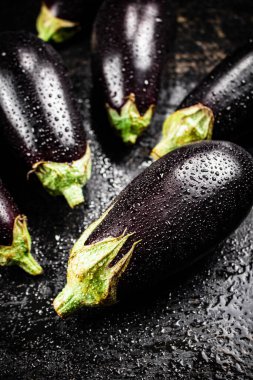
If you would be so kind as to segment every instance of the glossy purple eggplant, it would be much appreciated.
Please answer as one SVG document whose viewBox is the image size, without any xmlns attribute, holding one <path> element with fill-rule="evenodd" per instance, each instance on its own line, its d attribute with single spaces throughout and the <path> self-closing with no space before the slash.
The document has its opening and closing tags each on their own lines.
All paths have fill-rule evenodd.
<svg viewBox="0 0 253 380">
<path fill-rule="evenodd" d="M 0 180 L 0 266 L 18 265 L 28 273 L 32 275 L 38 275 L 42 273 L 42 268 L 32 256 L 30 252 L 31 246 L 31 239 L 27 228 L 26 217 L 19 212 L 18 208 L 13 199 Z"/>
<path fill-rule="evenodd" d="M 81 117 L 77 109 L 74 101 L 66 71 L 59 57 L 52 47 L 46 44 L 33 35 L 23 32 L 8 32 L 0 34 L 0 126 L 7 141 L 20 160 L 25 163 L 29 171 L 35 173 L 51 195 L 64 195 L 71 207 L 84 201 L 82 188 L 90 176 L 90 151 L 86 139 Z"/>
<path fill-rule="evenodd" d="M 45 41 L 49 41 L 51 40 L 57 43 L 63 42 L 71 37 L 80 29 L 81 25 L 90 24 L 95 16 L 95 14 L 102 0 L 44 0 L 42 3 L 39 16 L 38 16 L 36 25 L 38 32 L 38 36 Z"/>
<path fill-rule="evenodd" d="M 240 143 L 247 135 L 252 135 L 253 111 L 253 43 L 250 43 L 236 51 L 221 62 L 182 102 L 177 111 L 166 119 L 163 126 L 162 138 L 160 142 L 153 150 L 152 155 L 155 159 L 184 144 L 190 142 L 213 138 L 231 141 Z"/>
<path fill-rule="evenodd" d="M 216 141 L 207 141 L 188 145 L 174 151 L 155 162 L 128 185 L 115 200 L 103 216 L 88 227 L 72 249 L 68 265 L 67 284 L 54 301 L 54 306 L 58 314 L 63 317 L 84 306 L 101 306 L 116 303 L 118 289 L 129 295 L 143 289 L 148 293 L 157 283 L 162 282 L 166 285 L 166 280 L 171 274 L 180 270 L 213 250 L 236 229 L 252 208 L 253 200 L 253 159 L 247 152 L 233 143 Z"/>
<path fill-rule="evenodd" d="M 106 0 L 100 9 L 95 22 L 92 39 L 93 61 L 93 69 L 94 79 L 98 88 L 98 93 L 107 109 L 110 122 L 125 143 L 135 143 L 137 138 L 150 124 L 157 101 L 161 71 L 171 39 L 172 18 L 169 12 L 169 2 L 165 0 Z"/>
</svg>

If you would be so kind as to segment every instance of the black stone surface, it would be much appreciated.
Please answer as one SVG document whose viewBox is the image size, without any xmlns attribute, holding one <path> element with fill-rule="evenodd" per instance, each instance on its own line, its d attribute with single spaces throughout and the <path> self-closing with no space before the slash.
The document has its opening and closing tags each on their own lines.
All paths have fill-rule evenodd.
<svg viewBox="0 0 253 380">
<path fill-rule="evenodd" d="M 85 191 L 87 204 L 71 211 L 62 199 L 53 199 L 43 192 L 35 181 L 26 182 L 18 163 L 6 156 L 5 147 L 2 141 L 0 172 L 23 210 L 28 215 L 33 242 L 33 250 L 45 268 L 45 274 L 40 278 L 32 279 L 16 268 L 1 268 L 0 275 L 0 379 L 30 380 L 59 379 L 66 380 L 93 379 L 133 379 L 208 380 L 217 379 L 236 380 L 253 379 L 253 213 L 213 257 L 203 260 L 167 286 L 162 294 L 149 301 L 147 295 L 136 302 L 126 302 L 99 315 L 79 316 L 63 321 L 56 316 L 51 304 L 54 297 L 63 286 L 69 249 L 84 228 L 101 213 L 117 193 L 138 173 L 149 164 L 148 153 L 159 137 L 160 127 L 165 114 L 175 109 L 187 92 L 227 53 L 251 36 L 253 28 L 253 5 L 251 1 L 174 1 L 178 23 L 177 37 L 164 74 L 159 106 L 152 126 L 133 149 L 119 152 L 116 142 L 106 129 L 107 139 L 110 143 L 110 153 L 96 131 L 104 128 L 103 120 L 95 126 L 91 115 L 91 87 L 89 39 L 85 33 L 59 49 L 72 77 L 76 95 L 83 117 L 84 127 L 88 134 L 93 154 L 93 175 Z M 1 0 L 0 11 L 0 30 L 24 28 L 31 31 L 38 4 L 34 1 L 13 1 Z M 101 110 L 97 109 L 93 113 L 100 114 Z"/>
</svg>

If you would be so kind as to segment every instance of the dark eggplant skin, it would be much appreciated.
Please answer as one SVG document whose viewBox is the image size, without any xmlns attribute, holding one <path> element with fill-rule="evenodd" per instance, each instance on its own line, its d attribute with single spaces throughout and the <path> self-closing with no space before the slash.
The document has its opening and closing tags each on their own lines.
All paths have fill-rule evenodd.
<svg viewBox="0 0 253 380">
<path fill-rule="evenodd" d="M 31 246 L 31 239 L 27 228 L 26 217 L 21 214 L 11 195 L 0 180 L 0 266 L 18 265 L 28 273 L 32 275 L 38 275 L 43 272 L 42 268 L 32 256 L 30 252 Z"/>
<path fill-rule="evenodd" d="M 5 246 L 11 245 L 13 236 L 13 228 L 15 219 L 20 213 L 17 206 L 9 193 L 3 184 L 1 180 L 0 181 L 0 246 L 4 245 Z"/>
<path fill-rule="evenodd" d="M 70 90 L 70 86 L 65 69 L 61 63 L 58 55 L 52 47 L 44 43 L 32 35 L 25 32 L 7 32 L 0 35 L 0 115 L 5 134 L 11 145 L 21 159 L 25 161 L 28 167 L 39 161 L 70 162 L 78 159 L 84 155 L 87 144 L 81 118 L 75 107 Z"/>
<path fill-rule="evenodd" d="M 55 17 L 66 20 L 76 22 L 80 22 L 84 19 L 85 14 L 91 10 L 94 5 L 98 6 L 102 1 L 94 0 L 44 0 L 43 2 Z"/>
<path fill-rule="evenodd" d="M 253 200 L 253 158 L 242 148 L 230 142 L 206 141 L 187 145 L 174 151 L 155 162 L 130 183 L 115 200 L 105 215 L 87 230 L 73 248 L 69 261 L 67 286 L 55 301 L 55 308 L 59 315 L 65 316 L 82 306 L 90 306 L 90 298 L 83 299 L 83 295 L 95 288 L 90 285 L 82 290 L 82 297 L 78 300 L 77 280 L 84 283 L 90 275 L 97 280 L 94 263 L 87 264 L 93 248 L 105 250 L 105 241 L 110 237 L 118 238 L 122 243 L 120 250 L 104 264 L 100 256 L 96 264 L 100 263 L 97 270 L 103 269 L 102 275 L 110 273 L 108 291 L 102 294 L 109 299 L 102 300 L 101 292 L 92 300 L 91 306 L 116 302 L 117 286 L 120 293 L 130 294 L 140 290 L 148 292 L 162 281 L 166 288 L 166 278 L 213 250 L 236 229 L 252 208 Z M 75 295 L 71 299 L 71 289 Z M 82 272 L 82 265 L 86 266 Z"/>
<path fill-rule="evenodd" d="M 145 126 L 141 130 L 149 124 L 156 104 L 160 85 L 160 77 L 165 59 L 171 43 L 173 18 L 169 6 L 169 2 L 165 0 L 106 0 L 101 7 L 97 15 L 93 30 L 92 43 L 93 58 L 92 62 L 94 78 L 97 85 L 97 91 L 101 96 L 105 105 L 109 108 L 120 113 L 129 99 L 137 108 L 136 113 L 143 117 L 150 109 L 150 114 L 144 122 Z M 110 121 L 116 129 L 117 120 L 111 116 Z M 126 142 L 135 142 L 126 138 Z M 119 134 L 124 138 L 118 129 Z"/>
<path fill-rule="evenodd" d="M 223 60 L 182 102 L 178 108 L 177 111 L 167 117 L 163 125 L 162 138 L 152 151 L 151 156 L 156 159 L 176 148 L 186 143 L 205 139 L 226 140 L 241 144 L 244 144 L 247 138 L 252 138 L 253 134 L 252 126 L 253 118 L 253 41 L 240 48 Z"/>
<path fill-rule="evenodd" d="M 237 142 L 246 136 L 252 134 L 253 110 L 253 41 L 237 50 L 222 61 L 194 90 L 184 99 L 179 108 L 180 109 L 191 106 L 200 102 L 211 109 L 214 115 L 213 139 L 219 139 Z"/>
<path fill-rule="evenodd" d="M 36 24 L 39 37 L 45 41 L 49 41 L 51 40 L 57 43 L 60 43 L 65 41 L 71 37 L 79 30 L 81 25 L 87 29 L 91 26 L 102 0 L 44 0 L 42 2 L 40 12 Z"/>
<path fill-rule="evenodd" d="M 5 32 L 0 34 L 0 123 L 6 140 L 19 159 L 25 163 L 28 170 L 33 170 L 35 164 L 42 162 L 71 163 L 80 159 L 87 153 L 88 147 L 81 117 L 76 107 L 67 73 L 58 55 L 52 47 L 31 34 L 24 32 Z"/>
</svg>

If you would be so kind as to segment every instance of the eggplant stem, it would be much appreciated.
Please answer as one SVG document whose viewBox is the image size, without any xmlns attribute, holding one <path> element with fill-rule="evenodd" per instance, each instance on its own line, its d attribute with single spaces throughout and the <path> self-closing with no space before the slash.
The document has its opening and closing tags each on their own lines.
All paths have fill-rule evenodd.
<svg viewBox="0 0 253 380">
<path fill-rule="evenodd" d="M 66 317 L 83 307 L 94 307 L 110 305 L 116 303 L 117 297 L 117 286 L 120 278 L 127 268 L 133 254 L 135 248 L 139 241 L 134 242 L 128 252 L 112 266 L 110 265 L 130 237 L 135 234 L 124 231 L 123 234 L 117 237 L 109 237 L 89 245 L 84 245 L 87 239 L 107 215 L 111 208 L 110 208 L 95 222 L 89 226 L 71 250 L 68 266 L 67 275 L 67 283 L 63 290 L 54 300 L 54 307 L 59 316 Z"/>
<path fill-rule="evenodd" d="M 18 215 L 14 221 L 13 234 L 13 241 L 11 246 L 0 246 L 0 266 L 6 266 L 17 265 L 28 273 L 32 275 L 39 275 L 43 272 L 42 268 L 33 257 L 30 252 L 31 248 L 31 240 L 30 235 L 27 228 L 26 217 L 22 215 Z"/>
<path fill-rule="evenodd" d="M 83 157 L 79 160 L 68 163 L 69 162 L 62 163 L 46 161 L 41 161 L 34 164 L 32 169 L 29 173 L 35 173 L 46 190 L 53 196 L 63 195 L 66 199 L 70 207 L 72 208 L 85 201 L 83 195 L 82 188 L 88 181 L 91 175 L 91 153 L 88 144 L 86 151 Z"/>
<path fill-rule="evenodd" d="M 82 290 L 78 287 L 73 287 L 66 285 L 61 293 L 58 295 L 53 304 L 55 309 L 60 317 L 65 318 L 79 308 L 82 303 Z"/>
<path fill-rule="evenodd" d="M 28 253 L 28 254 L 22 257 L 18 263 L 19 267 L 21 267 L 23 270 L 32 275 L 38 275 L 43 273 L 43 269 L 42 268 L 30 253 Z"/>
<path fill-rule="evenodd" d="M 74 184 L 64 189 L 62 189 L 62 195 L 64 196 L 68 203 L 71 208 L 72 208 L 84 202 L 84 198 L 82 188 L 82 186 Z"/>
<path fill-rule="evenodd" d="M 45 3 L 43 3 L 41 8 L 40 13 L 37 19 L 36 25 L 38 33 L 38 37 L 43 40 L 47 42 L 51 40 L 55 42 L 60 43 L 72 37 L 76 32 L 79 26 L 79 23 L 74 22 L 55 17 Z"/>
<path fill-rule="evenodd" d="M 106 106 L 110 123 L 114 127 L 124 143 L 135 144 L 137 139 L 144 131 L 149 125 L 153 116 L 154 110 L 154 105 L 151 105 L 145 113 L 144 115 L 141 115 L 137 107 L 135 98 L 135 94 L 131 93 L 127 98 L 128 99 L 124 105 L 121 108 L 119 112 L 111 107 L 107 104 Z"/>
<path fill-rule="evenodd" d="M 170 115 L 165 121 L 163 125 L 162 138 L 158 144 L 153 149 L 151 153 L 151 157 L 156 160 L 173 150 L 190 143 L 198 141 L 208 140 L 212 138 L 214 119 L 213 113 L 211 109 L 199 103 L 193 106 L 179 110 Z"/>
</svg>

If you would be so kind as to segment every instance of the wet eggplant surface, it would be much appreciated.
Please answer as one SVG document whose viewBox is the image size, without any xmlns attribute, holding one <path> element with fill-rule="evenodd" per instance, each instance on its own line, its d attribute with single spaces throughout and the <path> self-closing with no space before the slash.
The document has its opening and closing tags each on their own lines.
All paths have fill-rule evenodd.
<svg viewBox="0 0 253 380">
<path fill-rule="evenodd" d="M 1 139 L 0 160 L 0 173 L 19 206 L 29 219 L 29 227 L 33 240 L 33 251 L 44 268 L 44 275 L 34 280 L 16 268 L 0 268 L 0 379 L 32 380 L 57 379 L 136 379 L 204 380 L 217 379 L 236 380 L 253 379 L 253 211 L 242 225 L 211 258 L 205 259 L 170 281 L 160 293 L 139 295 L 135 300 L 126 299 L 124 303 L 103 311 L 77 315 L 71 319 L 63 320 L 56 316 L 52 306 L 52 300 L 65 284 L 66 266 L 69 250 L 82 231 L 92 220 L 96 219 L 117 194 L 139 173 L 150 164 L 149 152 L 158 140 L 162 122 L 166 114 L 175 110 L 187 93 L 229 52 L 249 37 L 253 26 L 253 6 L 250 1 L 239 1 L 208 1 L 208 5 L 194 1 L 176 1 L 174 6 L 177 14 L 178 26 L 177 35 L 171 57 L 164 74 L 161 95 L 156 115 L 151 126 L 133 148 L 122 148 L 107 129 L 104 138 L 99 128 L 105 125 L 97 120 L 95 127 L 92 109 L 90 55 L 88 38 L 81 34 L 59 50 L 69 70 L 93 154 L 93 170 L 92 177 L 85 190 L 86 204 L 71 211 L 63 200 L 47 196 L 32 177 L 27 183 L 17 161 L 9 158 L 7 150 Z M 10 9 L 7 1 L 1 1 L 0 12 L 0 29 L 16 29 L 20 26 L 32 31 L 32 22 L 39 9 L 25 0 L 21 17 L 21 2 Z"/>
</svg>

